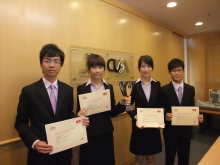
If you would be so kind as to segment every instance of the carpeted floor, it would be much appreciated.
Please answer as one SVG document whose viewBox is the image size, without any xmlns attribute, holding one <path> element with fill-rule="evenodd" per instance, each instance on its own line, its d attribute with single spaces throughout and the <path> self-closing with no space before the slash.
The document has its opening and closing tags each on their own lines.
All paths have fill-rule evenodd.
<svg viewBox="0 0 220 165">
<path fill-rule="evenodd" d="M 220 130 L 208 129 L 207 128 L 203 134 L 201 134 L 199 133 L 198 128 L 195 128 L 195 134 L 194 139 L 191 140 L 191 141 L 190 160 L 189 165 L 197 165 L 198 163 L 208 150 L 218 137 L 219 135 L 220 137 Z M 155 156 L 155 161 L 154 165 L 164 165 L 165 160 L 164 145 L 163 147 L 163 151 Z M 177 156 L 175 160 L 175 165 L 177 165 Z M 129 165 L 134 165 L 134 163 L 133 163 Z"/>
</svg>

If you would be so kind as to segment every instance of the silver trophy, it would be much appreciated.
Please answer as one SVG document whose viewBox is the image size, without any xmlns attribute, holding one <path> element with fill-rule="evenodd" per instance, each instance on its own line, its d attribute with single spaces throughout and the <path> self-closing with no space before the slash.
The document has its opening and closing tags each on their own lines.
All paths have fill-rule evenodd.
<svg viewBox="0 0 220 165">
<path fill-rule="evenodd" d="M 120 89 L 123 96 L 129 97 L 133 88 L 134 84 L 134 81 L 120 81 L 119 84 Z M 133 105 L 127 103 L 123 104 L 126 106 L 126 111 L 130 111 L 133 110 Z"/>
</svg>

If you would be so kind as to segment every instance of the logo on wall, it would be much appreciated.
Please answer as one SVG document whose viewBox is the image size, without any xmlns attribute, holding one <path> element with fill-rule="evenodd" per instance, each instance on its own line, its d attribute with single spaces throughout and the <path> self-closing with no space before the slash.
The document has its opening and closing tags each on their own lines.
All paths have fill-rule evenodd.
<svg viewBox="0 0 220 165">
<path fill-rule="evenodd" d="M 78 46 L 70 46 L 71 65 L 70 70 L 71 68 L 71 83 L 74 85 L 83 83 L 87 81 L 90 77 L 90 72 L 87 67 L 87 62 L 88 58 L 94 54 L 95 54 L 99 55 L 103 57 L 105 62 L 105 74 L 103 74 L 103 78 L 107 81 L 109 82 L 124 81 L 132 81 L 134 77 L 134 71 L 133 67 L 134 59 L 134 55 L 130 53 L 124 52 L 119 52 L 115 51 L 105 50 L 94 48 L 89 48 Z M 100 64 L 100 62 L 95 60 L 93 64 Z"/>
<path fill-rule="evenodd" d="M 126 69 L 127 73 L 129 71 L 128 68 L 126 61 L 123 59 L 112 59 L 112 58 L 108 60 L 107 63 L 107 67 L 108 71 L 113 72 L 120 73 L 120 74 L 124 72 Z"/>
</svg>

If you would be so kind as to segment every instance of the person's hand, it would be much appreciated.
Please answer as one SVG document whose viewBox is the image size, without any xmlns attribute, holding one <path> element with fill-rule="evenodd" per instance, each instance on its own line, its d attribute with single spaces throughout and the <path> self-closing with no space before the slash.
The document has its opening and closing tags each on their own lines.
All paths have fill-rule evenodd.
<svg viewBox="0 0 220 165">
<path fill-rule="evenodd" d="M 200 123 L 203 123 L 204 119 L 203 114 L 200 114 L 198 117 Z"/>
<path fill-rule="evenodd" d="M 136 122 L 136 126 L 140 129 L 144 129 L 146 127 L 144 126 L 139 127 L 137 123 L 137 120 Z"/>
<path fill-rule="evenodd" d="M 166 117 L 164 118 L 168 121 L 171 121 L 172 119 L 172 114 L 170 113 L 166 113 Z"/>
<path fill-rule="evenodd" d="M 141 129 L 148 128 L 144 126 L 138 127 L 137 122 L 136 121 L 136 126 Z M 157 129 L 165 128 L 159 125 L 157 128 L 159 128 Z M 165 124 L 164 125 L 165 127 Z"/>
<path fill-rule="evenodd" d="M 162 125 L 164 126 L 159 125 L 158 128 L 160 129 L 165 127 L 165 124 Z"/>
<path fill-rule="evenodd" d="M 84 107 L 84 108 L 80 110 L 77 114 L 79 117 L 82 116 L 87 116 L 87 108 Z"/>
<path fill-rule="evenodd" d="M 80 116 L 82 117 L 82 124 L 87 127 L 88 125 L 89 127 L 89 118 L 84 116 Z"/>
<path fill-rule="evenodd" d="M 132 103 L 131 102 L 131 96 L 126 96 L 128 97 L 124 96 L 123 96 L 120 102 L 121 105 L 128 104 Z"/>
<path fill-rule="evenodd" d="M 139 129 L 143 129 L 147 127 L 144 126 L 139 127 L 137 124 L 137 121 L 136 123 L 136 125 Z"/>
<path fill-rule="evenodd" d="M 48 145 L 46 142 L 42 141 L 37 141 L 34 146 L 34 149 L 40 153 L 46 154 L 52 152 L 53 148 L 53 146 L 52 145 Z"/>
</svg>

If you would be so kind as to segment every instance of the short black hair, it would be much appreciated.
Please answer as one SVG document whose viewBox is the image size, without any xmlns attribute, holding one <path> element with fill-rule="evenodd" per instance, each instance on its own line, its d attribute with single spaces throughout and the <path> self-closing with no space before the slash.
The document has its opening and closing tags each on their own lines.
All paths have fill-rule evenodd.
<svg viewBox="0 0 220 165">
<path fill-rule="evenodd" d="M 139 71 L 142 63 L 143 62 L 147 64 L 152 67 L 153 70 L 154 67 L 153 60 L 151 56 L 147 55 L 143 55 L 139 58 L 138 63 L 138 67 Z"/>
<path fill-rule="evenodd" d="M 103 57 L 99 55 L 95 54 L 90 54 L 88 55 L 87 56 L 87 60 L 86 65 L 88 70 L 90 70 L 91 67 L 96 66 L 103 66 L 105 71 L 105 61 Z"/>
<path fill-rule="evenodd" d="M 46 57 L 54 57 L 58 56 L 60 57 L 61 65 L 62 66 L 64 62 L 65 56 L 64 52 L 60 49 L 59 48 L 57 45 L 53 44 L 47 44 L 43 46 L 40 52 L 40 58 L 39 56 L 40 60 L 40 64 L 42 64 L 43 58 Z"/>
<path fill-rule="evenodd" d="M 175 58 L 173 58 L 168 64 L 168 70 L 169 72 L 175 68 L 180 67 L 184 68 L 183 69 L 183 71 L 185 66 L 183 61 L 179 59 Z"/>
</svg>

